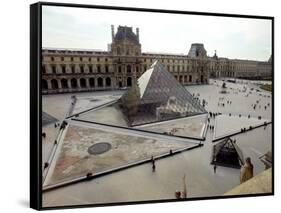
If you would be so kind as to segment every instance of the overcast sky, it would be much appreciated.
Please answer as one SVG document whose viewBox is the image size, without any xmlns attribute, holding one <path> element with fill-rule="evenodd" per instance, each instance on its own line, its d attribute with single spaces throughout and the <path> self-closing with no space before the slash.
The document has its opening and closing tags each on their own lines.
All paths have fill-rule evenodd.
<svg viewBox="0 0 281 213">
<path fill-rule="evenodd" d="M 216 49 L 219 57 L 261 60 L 268 60 L 271 54 L 271 20 L 237 18 L 219 17 L 192 15 L 137 12 L 80 8 L 43 6 L 42 21 L 42 37 L 43 47 L 62 48 L 96 49 L 107 50 L 107 46 L 111 41 L 111 25 L 115 25 L 115 34 L 119 25 L 124 25 L 133 27 L 134 33 L 137 26 L 140 31 L 140 42 L 142 46 L 142 52 L 156 52 L 182 54 L 187 54 L 192 43 L 203 43 L 208 55 L 213 55 Z"/>
</svg>

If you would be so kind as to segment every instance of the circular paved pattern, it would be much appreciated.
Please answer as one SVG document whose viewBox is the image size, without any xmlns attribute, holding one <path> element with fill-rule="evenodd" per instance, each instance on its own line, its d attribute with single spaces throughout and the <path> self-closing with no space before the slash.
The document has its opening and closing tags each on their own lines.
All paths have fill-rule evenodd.
<svg viewBox="0 0 281 213">
<path fill-rule="evenodd" d="M 97 143 L 93 145 L 88 148 L 88 153 L 94 155 L 96 155 L 101 154 L 110 150 L 112 146 L 111 145 L 110 143 L 104 142 L 100 142 L 102 143 Z"/>
</svg>

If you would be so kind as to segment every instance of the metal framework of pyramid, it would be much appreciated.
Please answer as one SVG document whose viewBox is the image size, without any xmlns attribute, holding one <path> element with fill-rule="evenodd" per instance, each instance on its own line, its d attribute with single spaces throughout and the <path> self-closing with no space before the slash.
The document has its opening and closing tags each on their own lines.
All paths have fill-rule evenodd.
<svg viewBox="0 0 281 213">
<path fill-rule="evenodd" d="M 122 109 L 128 120 L 129 126 L 134 126 L 157 122 L 206 113 L 206 111 L 203 106 L 201 106 L 199 101 L 194 98 L 174 77 L 166 68 L 165 66 L 158 61 L 155 61 L 147 71 L 138 79 L 137 83 L 126 92 L 120 99 Z"/>
</svg>

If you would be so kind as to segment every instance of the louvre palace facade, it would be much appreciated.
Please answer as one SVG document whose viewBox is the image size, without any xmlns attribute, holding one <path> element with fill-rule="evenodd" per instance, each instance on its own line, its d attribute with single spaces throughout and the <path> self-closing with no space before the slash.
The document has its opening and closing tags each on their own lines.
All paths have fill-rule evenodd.
<svg viewBox="0 0 281 213">
<path fill-rule="evenodd" d="M 41 85 L 43 94 L 74 92 L 123 89 L 134 85 L 139 77 L 148 69 L 155 60 L 157 60 L 166 66 L 167 70 L 183 85 L 203 84 L 207 84 L 210 78 L 230 77 L 233 78 L 247 78 L 270 77 L 272 73 L 271 57 L 268 61 L 262 61 L 231 59 L 218 57 L 216 53 L 212 56 L 208 56 L 203 44 L 197 43 L 192 44 L 188 53 L 180 55 L 173 54 L 147 53 L 142 52 L 139 36 L 139 30 L 137 27 L 135 33 L 132 27 L 123 26 L 119 26 L 115 34 L 114 26 L 111 26 L 112 41 L 107 51 L 103 51 L 76 49 L 62 49 L 44 48 L 42 51 L 42 80 Z"/>
</svg>

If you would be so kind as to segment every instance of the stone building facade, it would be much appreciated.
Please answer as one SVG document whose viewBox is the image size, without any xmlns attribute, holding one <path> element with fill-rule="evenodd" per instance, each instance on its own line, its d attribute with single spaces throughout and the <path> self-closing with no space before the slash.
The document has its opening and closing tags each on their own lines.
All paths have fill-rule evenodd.
<svg viewBox="0 0 281 213">
<path fill-rule="evenodd" d="M 111 26 L 112 41 L 107 51 L 67 49 L 58 49 L 44 48 L 42 51 L 42 80 L 41 85 L 43 94 L 72 92 L 106 90 L 113 90 L 120 89 L 132 86 L 136 81 L 150 66 L 157 59 L 166 66 L 169 72 L 171 72 L 178 81 L 184 85 L 199 84 L 207 84 L 210 77 L 245 77 L 263 75 L 271 75 L 271 62 L 263 62 L 243 60 L 233 60 L 225 58 L 219 58 L 216 54 L 212 57 L 208 57 L 203 44 L 192 44 L 188 54 L 184 55 L 151 53 L 143 53 L 141 49 L 141 45 L 139 37 L 139 30 L 137 27 L 135 33 L 131 27 L 123 26 L 119 26 L 116 33 L 114 31 L 114 26 Z"/>
</svg>

